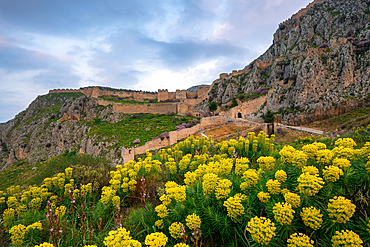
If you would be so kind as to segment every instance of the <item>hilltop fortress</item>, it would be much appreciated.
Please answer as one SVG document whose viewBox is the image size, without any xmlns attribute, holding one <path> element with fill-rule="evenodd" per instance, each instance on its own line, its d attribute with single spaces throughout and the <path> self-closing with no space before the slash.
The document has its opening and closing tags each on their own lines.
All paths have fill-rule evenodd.
<svg viewBox="0 0 370 247">
<path fill-rule="evenodd" d="M 57 93 L 80 92 L 89 97 L 96 98 L 100 105 L 113 105 L 114 110 L 118 112 L 131 113 L 148 113 L 161 114 L 174 113 L 186 115 L 190 112 L 196 116 L 200 116 L 201 113 L 194 110 L 194 106 L 201 102 L 207 97 L 210 86 L 199 86 L 197 92 L 192 92 L 185 90 L 177 90 L 174 92 L 169 92 L 168 89 L 160 90 L 157 92 L 148 92 L 116 89 L 95 86 L 91 87 L 87 87 L 78 89 L 58 89 L 50 90 L 49 93 Z M 104 99 L 104 96 L 113 96 L 119 98 L 129 99 L 132 101 L 138 102 L 138 104 L 126 104 L 124 101 L 120 103 Z"/>
</svg>

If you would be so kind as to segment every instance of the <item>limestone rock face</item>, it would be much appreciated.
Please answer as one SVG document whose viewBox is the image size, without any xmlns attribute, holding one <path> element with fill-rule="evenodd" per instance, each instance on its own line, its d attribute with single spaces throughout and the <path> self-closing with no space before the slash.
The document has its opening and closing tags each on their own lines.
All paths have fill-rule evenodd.
<svg viewBox="0 0 370 247">
<path fill-rule="evenodd" d="M 266 103 L 259 109 L 259 113 L 264 113 L 269 109 L 274 112 L 281 112 L 283 123 L 297 125 L 327 118 L 349 111 L 357 107 L 370 105 L 370 2 L 366 0 L 316 0 L 307 7 L 294 15 L 288 20 L 280 24 L 274 35 L 273 43 L 267 51 L 245 68 L 243 74 L 226 76 L 216 81 L 210 89 L 207 102 L 216 101 L 219 105 L 227 103 L 239 94 L 250 95 L 255 93 L 258 88 L 272 88 L 276 89 L 267 98 Z M 202 109 L 207 109 L 204 104 Z"/>
<path fill-rule="evenodd" d="M 32 163 L 47 159 L 60 154 L 66 151 L 79 150 L 83 153 L 87 153 L 95 156 L 102 155 L 112 160 L 119 158 L 116 154 L 118 150 L 110 149 L 106 148 L 113 144 L 100 141 L 94 136 L 87 135 L 90 129 L 86 122 L 79 120 L 91 120 L 95 118 L 99 118 L 110 122 L 114 122 L 122 120 L 122 114 L 114 113 L 112 106 L 103 107 L 97 104 L 96 99 L 88 98 L 82 94 L 78 94 L 73 97 L 62 94 L 48 94 L 36 98 L 29 106 L 26 110 L 20 113 L 13 119 L 5 123 L 0 123 L 0 169 L 4 169 L 18 160 L 25 160 Z"/>
</svg>

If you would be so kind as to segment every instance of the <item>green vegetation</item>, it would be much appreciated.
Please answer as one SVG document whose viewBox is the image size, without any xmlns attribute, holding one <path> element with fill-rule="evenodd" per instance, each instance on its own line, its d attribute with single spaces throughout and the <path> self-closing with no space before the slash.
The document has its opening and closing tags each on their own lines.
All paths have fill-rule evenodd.
<svg viewBox="0 0 370 247">
<path fill-rule="evenodd" d="M 212 101 L 209 105 L 209 111 L 213 112 L 217 110 L 217 106 L 218 107 L 216 102 L 214 101 Z"/>
<path fill-rule="evenodd" d="M 293 242 L 307 246 L 362 246 L 370 241 L 370 220 L 365 216 L 369 212 L 370 164 L 368 155 L 370 143 L 362 144 L 361 139 L 370 139 L 370 126 L 359 128 L 343 138 L 311 137 L 298 139 L 294 146 L 287 145 L 277 150 L 273 140 L 261 131 L 257 136 L 249 132 L 248 137 L 216 143 L 211 140 L 192 136 L 170 148 L 152 154 L 148 152 L 143 160 L 130 161 L 111 170 L 103 165 L 78 164 L 69 160 L 80 155 L 67 154 L 59 158 L 73 165 L 53 176 L 54 171 L 37 186 L 20 188 L 18 181 L 0 193 L 1 236 L 13 246 L 31 246 L 47 242 L 59 247 L 91 245 L 98 247 L 114 246 L 125 238 L 132 246 L 174 246 L 184 240 L 189 247 L 200 246 L 287 246 Z M 157 241 L 157 245 L 150 245 L 150 239 Z"/>
<path fill-rule="evenodd" d="M 49 176 L 52 174 L 56 174 L 62 172 L 69 166 L 89 166 L 93 167 L 106 166 L 109 164 L 108 161 L 103 158 L 99 157 L 95 157 L 85 154 L 76 154 L 76 152 L 68 152 L 68 149 L 65 153 L 61 154 L 50 159 L 46 161 L 38 162 L 34 164 L 29 163 L 24 161 L 21 161 L 11 166 L 4 170 L 0 171 L 0 190 L 3 190 L 10 186 L 15 184 L 21 186 L 26 185 L 41 184 L 44 178 Z"/>
<path fill-rule="evenodd" d="M 28 109 L 20 113 L 21 117 L 31 111 L 32 116 L 24 121 L 18 117 L 15 118 L 15 128 L 19 128 L 20 126 L 24 126 L 34 121 L 38 120 L 47 115 L 51 118 L 44 124 L 49 124 L 53 121 L 56 121 L 56 116 L 64 103 L 68 100 L 73 101 L 84 94 L 77 92 L 70 92 L 66 93 L 54 93 L 43 95 L 38 97 L 38 101 L 41 103 L 41 107 L 39 107 Z M 48 104 L 48 107 L 44 107 L 42 103 Z"/>
<path fill-rule="evenodd" d="M 98 141 L 107 141 L 115 144 L 108 148 L 115 148 L 123 146 L 128 147 L 135 146 L 132 142 L 136 139 L 140 140 L 141 146 L 153 138 L 159 136 L 161 133 L 175 130 L 175 127 L 181 125 L 182 123 L 186 123 L 195 118 L 190 116 L 170 116 L 162 114 L 161 115 L 151 114 L 135 114 L 131 115 L 128 115 L 121 121 L 114 123 L 110 123 L 106 121 L 101 121 L 101 119 L 97 119 L 89 121 L 79 121 L 79 124 L 86 125 L 92 127 L 88 135 L 93 136 L 94 135 L 98 137 Z"/>
</svg>

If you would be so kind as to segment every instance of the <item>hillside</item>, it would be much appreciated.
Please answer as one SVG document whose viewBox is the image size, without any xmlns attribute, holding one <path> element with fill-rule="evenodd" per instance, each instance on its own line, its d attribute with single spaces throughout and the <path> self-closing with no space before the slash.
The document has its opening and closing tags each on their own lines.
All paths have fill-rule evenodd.
<svg viewBox="0 0 370 247">
<path fill-rule="evenodd" d="M 294 15 L 288 20 L 280 24 L 274 35 L 273 43 L 267 51 L 240 71 L 236 71 L 229 75 L 222 74 L 220 78 L 214 82 L 207 99 L 199 108 L 207 109 L 209 103 L 215 101 L 221 109 L 226 109 L 236 97 L 240 99 L 259 96 L 259 94 L 265 94 L 270 90 L 266 103 L 259 109 L 259 115 L 269 110 L 281 114 L 283 123 L 298 125 L 324 119 L 344 113 L 359 107 L 369 106 L 370 98 L 370 2 L 366 0 L 316 0 L 306 8 Z M 249 118 L 256 118 L 252 114 Z"/>
<path fill-rule="evenodd" d="M 164 132 L 173 131 L 177 126 L 190 124 L 194 117 L 159 114 L 127 114 L 114 111 L 112 105 L 103 106 L 98 104 L 96 99 L 84 95 L 78 92 L 66 92 L 62 93 L 55 93 L 39 96 L 32 102 L 26 110 L 21 112 L 13 119 L 5 123 L 0 124 L 0 169 L 22 160 L 32 163 L 48 159 L 68 151 L 85 153 L 96 156 L 102 156 L 114 162 L 122 162 L 121 152 L 123 147 L 131 147 L 146 143 Z M 138 143 L 133 142 L 138 139 Z"/>
</svg>

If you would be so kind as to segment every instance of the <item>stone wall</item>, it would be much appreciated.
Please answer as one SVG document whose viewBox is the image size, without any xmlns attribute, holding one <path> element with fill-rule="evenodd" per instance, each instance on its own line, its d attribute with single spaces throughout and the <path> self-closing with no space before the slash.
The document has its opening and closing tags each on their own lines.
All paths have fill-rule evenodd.
<svg viewBox="0 0 370 247">
<path fill-rule="evenodd" d="M 195 125 L 195 126 L 178 131 L 173 131 L 169 132 L 169 138 L 159 139 L 152 140 L 147 142 L 142 146 L 131 148 L 122 148 L 121 151 L 121 155 L 124 161 L 124 162 L 128 162 L 130 160 L 134 160 L 134 156 L 140 154 L 146 153 L 146 150 L 155 150 L 166 147 L 170 145 L 172 145 L 176 143 L 180 140 L 189 137 L 190 135 L 194 135 L 196 133 L 200 130 L 200 124 Z"/>
</svg>

